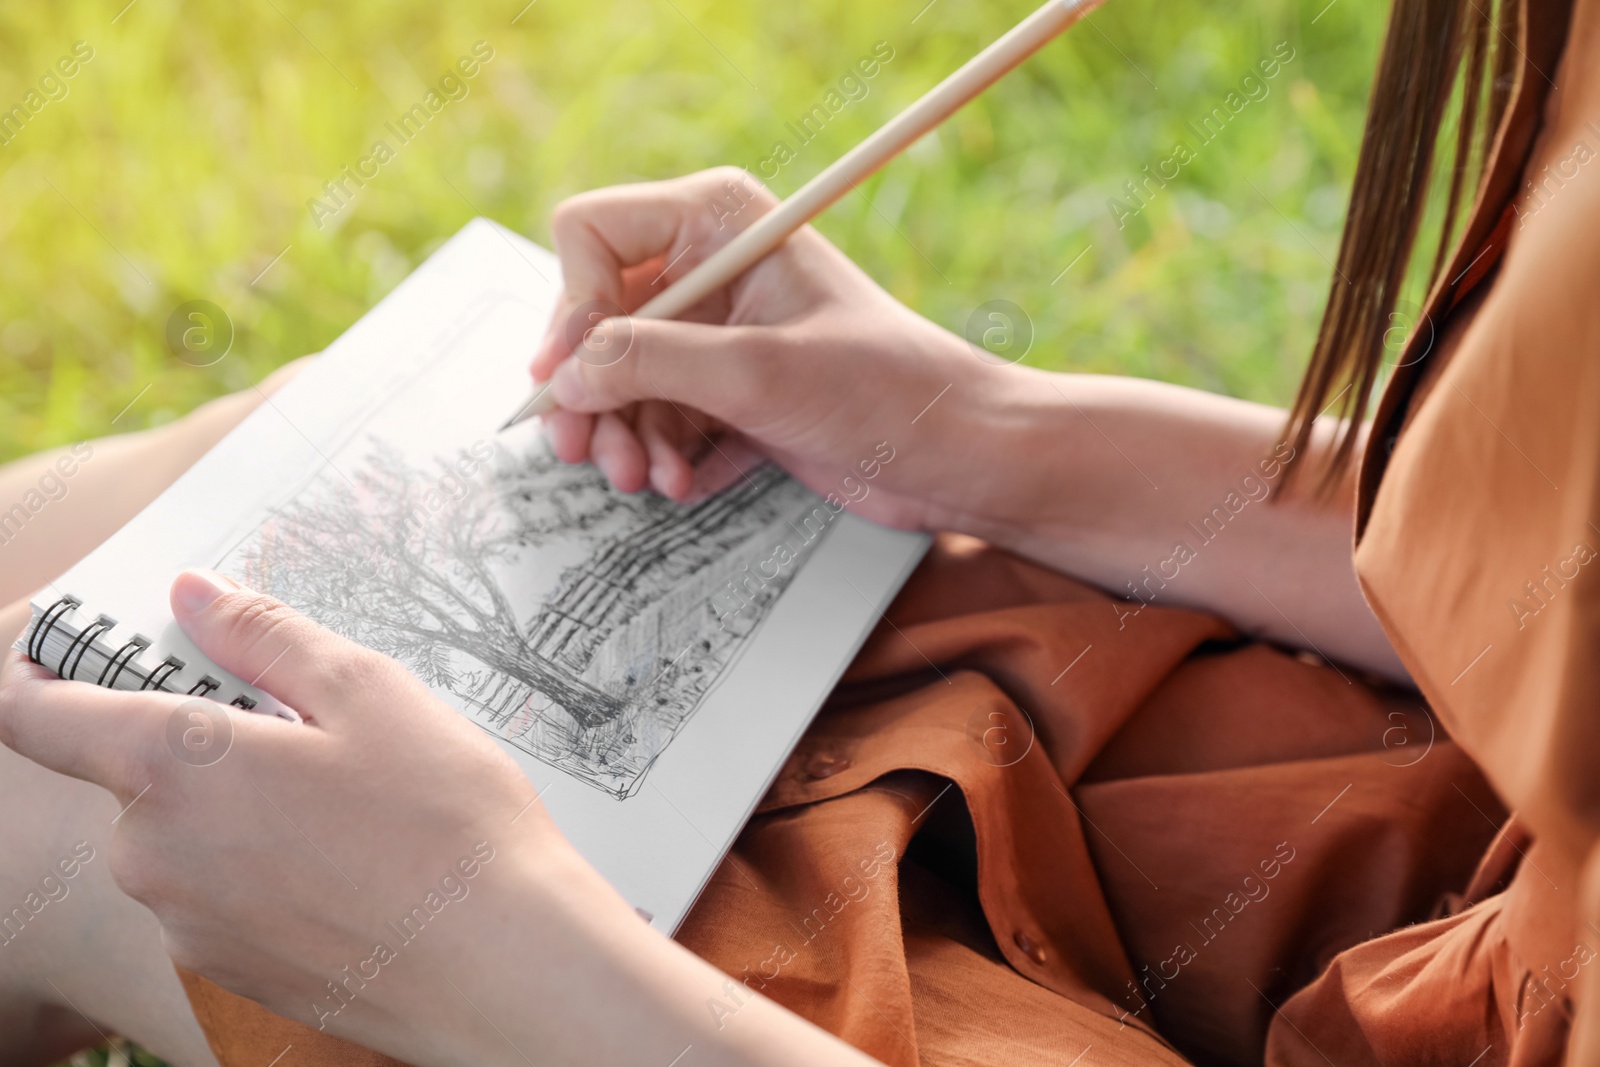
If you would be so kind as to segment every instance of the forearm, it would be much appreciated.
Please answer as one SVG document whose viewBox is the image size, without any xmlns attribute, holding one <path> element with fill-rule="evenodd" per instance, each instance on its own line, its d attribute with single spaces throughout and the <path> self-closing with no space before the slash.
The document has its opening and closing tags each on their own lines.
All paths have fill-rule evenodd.
<svg viewBox="0 0 1600 1067">
<path fill-rule="evenodd" d="M 1161 383 L 1113 376 L 1050 374 L 1025 368 L 997 368 L 973 386 L 971 405 L 952 405 L 932 432 L 960 434 L 970 443 L 959 478 L 971 491 L 951 501 L 942 525 L 983 538 L 1128 598 L 1122 625 L 1133 626 L 1143 605 L 1194 607 L 1220 614 L 1247 632 L 1402 680 L 1406 674 L 1366 604 L 1354 577 L 1350 545 L 1355 481 L 1348 476 L 1328 495 L 1315 493 L 1330 434 L 1324 429 L 1304 455 L 1281 441 L 1282 410 Z M 1268 499 L 1292 470 L 1296 477 L 1288 490 Z M 957 428 L 963 419 L 982 426 Z"/>
<path fill-rule="evenodd" d="M 594 1063 L 691 1063 L 699 1065 L 865 1065 L 873 1061 L 831 1035 L 764 998 L 675 943 L 650 930 L 614 892 L 574 856 L 566 877 L 550 878 L 549 856 L 530 856 L 502 871 L 508 882 L 473 922 L 471 957 L 454 969 L 458 990 L 441 990 L 454 1008 L 441 1013 L 433 1033 L 439 1040 L 427 1062 L 579 1065 Z M 556 922 L 529 922 L 529 912 L 566 918 Z"/>
</svg>

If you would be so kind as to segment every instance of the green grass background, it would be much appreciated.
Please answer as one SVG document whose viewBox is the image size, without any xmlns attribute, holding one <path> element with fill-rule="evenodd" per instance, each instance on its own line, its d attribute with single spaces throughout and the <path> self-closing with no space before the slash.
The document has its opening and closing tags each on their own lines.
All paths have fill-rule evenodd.
<svg viewBox="0 0 1600 1067">
<path fill-rule="evenodd" d="M 851 104 L 770 183 L 786 194 L 1030 9 L 1030 1 L 752 4 L 721 0 L 536 0 L 513 25 L 522 3 L 251 0 L 238 6 L 139 0 L 113 21 L 125 0 L 68 0 L 0 6 L 0 110 L 9 109 L 79 39 L 96 55 L 0 154 L 0 460 L 58 443 L 164 422 L 335 338 L 462 223 L 480 212 L 545 241 L 550 207 L 565 195 L 598 185 L 671 176 L 721 162 L 756 166 L 799 116 L 880 40 L 895 50 L 861 102 Z M 1314 23 L 1326 0 L 1262 0 L 1245 8 L 1114 0 L 835 208 L 819 226 L 901 299 L 957 331 L 977 304 L 1006 298 L 1028 311 L 1038 336 L 1028 360 L 1039 365 L 1155 376 L 1276 403 L 1291 395 L 1323 303 L 1384 14 L 1377 0 L 1338 0 Z M 382 129 L 480 39 L 496 50 L 466 99 L 450 105 L 323 229 L 313 224 L 307 202 L 386 132 Z M 1125 229 L 1116 226 L 1106 201 L 1183 136 L 1282 40 L 1297 56 Z M 203 370 L 173 358 L 164 335 L 173 308 L 196 297 L 223 307 L 238 331 L 229 357 Z"/>
<path fill-rule="evenodd" d="M 549 209 L 566 194 L 604 184 L 666 177 L 724 162 L 755 167 L 781 138 L 798 153 L 770 184 L 785 195 L 1031 9 L 1031 0 L 750 3 L 720 0 L 477 1 L 251 0 L 232 6 L 153 0 L 66 0 L 0 5 L 0 111 L 10 109 L 80 39 L 95 56 L 0 154 L 0 461 L 46 446 L 161 423 L 331 341 L 469 218 L 482 213 L 546 242 Z M 1043 366 L 1152 376 L 1269 402 L 1286 403 L 1303 365 L 1324 300 L 1386 9 L 1374 0 L 1264 0 L 1245 7 L 1114 0 L 833 209 L 818 225 L 900 299 L 957 331 L 977 304 L 1005 298 L 1027 310 L 1037 335 L 1027 361 Z M 313 223 L 308 203 L 479 40 L 496 51 L 463 100 L 450 104 L 325 228 Z M 192 298 L 219 304 L 237 329 L 231 354 L 212 367 L 194 368 L 169 352 L 164 333 L 173 308 Z M 815 142 L 800 148 L 786 129 L 881 40 L 896 55 Z M 1187 131 L 1284 40 L 1296 58 L 1207 146 Z M 1184 139 L 1198 156 L 1123 229 L 1106 202 Z"/>
</svg>

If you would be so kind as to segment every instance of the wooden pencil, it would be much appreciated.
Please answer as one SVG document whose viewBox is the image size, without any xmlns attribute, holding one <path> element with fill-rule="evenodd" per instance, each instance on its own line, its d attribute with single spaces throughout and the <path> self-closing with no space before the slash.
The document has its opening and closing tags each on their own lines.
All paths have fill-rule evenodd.
<svg viewBox="0 0 1600 1067">
<path fill-rule="evenodd" d="M 688 273 L 630 314 L 641 319 L 671 319 L 690 309 L 778 247 L 787 238 L 964 105 L 1096 7 L 1102 0 L 1050 0 L 814 177 Z M 507 426 L 555 407 L 547 386 L 540 388 Z"/>
</svg>

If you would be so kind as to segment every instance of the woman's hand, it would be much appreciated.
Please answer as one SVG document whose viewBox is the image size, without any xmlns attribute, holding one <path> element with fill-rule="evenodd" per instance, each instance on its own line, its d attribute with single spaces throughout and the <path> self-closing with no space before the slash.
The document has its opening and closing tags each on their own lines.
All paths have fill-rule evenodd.
<svg viewBox="0 0 1600 1067">
<path fill-rule="evenodd" d="M 427 1047 L 418 1023 L 443 1031 L 447 1020 L 429 1008 L 451 989 L 434 987 L 440 974 L 468 982 L 472 965 L 462 935 L 479 926 L 484 911 L 508 906 L 507 888 L 528 894 L 516 910 L 534 924 L 558 907 L 565 885 L 586 886 L 593 907 L 635 922 L 629 909 L 577 858 L 536 801 L 533 785 L 501 750 L 394 662 L 334 635 L 280 603 L 203 572 L 192 572 L 174 583 L 171 608 L 189 636 L 224 668 L 257 684 L 303 714 L 304 725 L 176 694 L 124 693 L 57 679 L 13 651 L 0 694 L 0 740 L 47 767 L 106 786 L 123 804 L 109 863 L 119 887 L 157 914 L 174 961 L 287 1016 L 343 1034 L 399 1036 L 411 1049 Z"/>
<path fill-rule="evenodd" d="M 875 520 L 900 527 L 932 528 L 966 506 L 977 429 L 1017 379 L 981 361 L 968 344 L 898 303 L 809 226 L 679 321 L 646 321 L 623 316 L 714 252 L 777 202 L 743 170 L 722 168 L 671 181 L 609 188 L 576 196 L 557 207 L 551 224 L 567 285 L 531 368 L 536 381 L 551 380 L 560 409 L 546 418 L 556 453 L 569 463 L 592 459 L 618 488 L 632 492 L 648 486 L 676 500 L 699 498 L 729 484 L 762 457 L 775 460 L 815 491 Z"/>
<path fill-rule="evenodd" d="M 118 886 L 157 915 L 174 961 L 283 1015 L 417 1064 L 667 1062 L 693 1042 L 699 1062 L 858 1062 L 839 1043 L 769 1003 L 751 1004 L 750 1026 L 712 1032 L 704 1006 L 726 977 L 651 930 L 559 834 L 526 777 L 497 745 L 392 661 L 338 637 L 276 601 L 206 572 L 188 572 L 174 584 L 171 601 L 177 622 L 209 657 L 302 713 L 303 725 L 178 694 L 117 692 L 54 677 L 13 651 L 0 678 L 0 741 L 49 768 L 107 787 L 122 807 L 109 861 Z M 608 1025 L 620 1010 L 630 1025 Z"/>
</svg>

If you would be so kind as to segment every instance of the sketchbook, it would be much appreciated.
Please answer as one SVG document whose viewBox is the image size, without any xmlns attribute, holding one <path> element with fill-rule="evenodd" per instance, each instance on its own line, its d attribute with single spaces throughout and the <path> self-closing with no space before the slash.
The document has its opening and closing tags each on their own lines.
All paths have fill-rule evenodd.
<svg viewBox="0 0 1600 1067">
<path fill-rule="evenodd" d="M 504 228 L 480 218 L 466 226 L 303 372 L 264 403 L 129 524 L 33 600 L 33 621 L 17 646 L 61 676 L 126 690 L 158 689 L 294 717 L 268 690 L 222 672 L 187 640 L 170 617 L 168 585 L 180 569 L 206 566 L 284 601 L 333 630 L 396 659 L 509 751 L 573 844 L 659 929 L 674 931 L 824 699 L 926 548 L 925 537 L 868 524 L 769 466 L 752 471 L 724 493 L 692 506 L 613 491 L 595 468 L 560 463 L 534 420 L 498 432 L 527 390 L 527 364 L 560 289 L 557 257 Z"/>
</svg>

